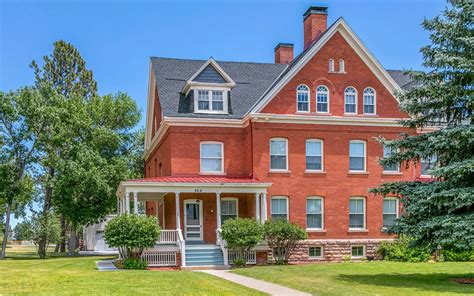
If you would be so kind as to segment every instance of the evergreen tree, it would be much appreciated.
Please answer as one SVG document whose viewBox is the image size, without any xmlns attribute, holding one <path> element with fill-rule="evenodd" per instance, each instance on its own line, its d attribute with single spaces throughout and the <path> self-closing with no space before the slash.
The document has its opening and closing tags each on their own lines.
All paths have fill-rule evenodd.
<svg viewBox="0 0 474 296">
<path fill-rule="evenodd" d="M 403 125 L 421 131 L 413 135 L 404 134 L 400 139 L 391 141 L 380 140 L 383 144 L 391 147 L 396 152 L 381 161 L 381 165 L 394 165 L 402 162 L 406 166 L 419 165 L 421 159 L 433 159 L 434 165 L 429 172 L 434 178 L 428 181 L 421 181 L 386 183 L 371 192 L 383 195 L 397 194 L 401 196 L 404 212 L 390 231 L 407 235 L 413 238 L 417 244 L 430 246 L 433 250 L 439 247 L 463 249 L 472 249 L 474 245 L 474 123 L 472 115 L 473 102 L 474 36 L 474 2 L 469 0 L 449 0 L 450 4 L 441 16 L 423 22 L 423 27 L 430 32 L 431 45 L 421 48 L 424 58 L 423 64 L 431 71 L 410 73 L 415 82 L 410 90 L 398 94 L 401 109 L 410 115 L 410 119 L 402 121 Z"/>
</svg>

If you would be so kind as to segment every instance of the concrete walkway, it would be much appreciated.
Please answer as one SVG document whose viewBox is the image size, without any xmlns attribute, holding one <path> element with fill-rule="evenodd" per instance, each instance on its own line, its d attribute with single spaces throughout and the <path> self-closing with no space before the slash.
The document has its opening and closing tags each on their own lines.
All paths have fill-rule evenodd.
<svg viewBox="0 0 474 296">
<path fill-rule="evenodd" d="M 96 265 L 98 270 L 101 271 L 111 271 L 120 270 L 113 264 L 113 260 L 99 260 L 101 261 L 96 261 Z"/>
<path fill-rule="evenodd" d="M 312 295 L 303 292 L 272 283 L 243 276 L 232 273 L 227 270 L 203 270 L 199 271 L 216 276 L 238 284 L 260 291 L 271 295 L 300 296 L 307 296 Z"/>
</svg>

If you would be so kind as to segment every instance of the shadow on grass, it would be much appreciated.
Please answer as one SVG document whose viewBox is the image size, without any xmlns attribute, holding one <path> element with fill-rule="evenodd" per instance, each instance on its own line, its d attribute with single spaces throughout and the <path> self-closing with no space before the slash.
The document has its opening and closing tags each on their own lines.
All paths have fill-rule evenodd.
<svg viewBox="0 0 474 296">
<path fill-rule="evenodd" d="M 461 284 L 453 281 L 456 278 L 474 278 L 474 273 L 462 273 L 458 274 L 444 273 L 418 274 L 400 274 L 392 273 L 390 274 L 362 275 L 341 275 L 337 276 L 337 279 L 349 283 L 356 283 L 366 285 L 399 288 L 409 288 L 421 291 L 425 291 L 434 293 L 436 292 L 467 294 L 470 290 L 474 294 L 474 285 Z"/>
</svg>

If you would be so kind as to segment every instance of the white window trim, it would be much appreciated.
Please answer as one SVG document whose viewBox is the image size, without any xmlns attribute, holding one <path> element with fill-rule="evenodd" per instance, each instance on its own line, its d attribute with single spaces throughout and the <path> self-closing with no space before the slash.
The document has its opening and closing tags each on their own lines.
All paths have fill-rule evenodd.
<svg viewBox="0 0 474 296">
<path fill-rule="evenodd" d="M 329 68 L 328 72 L 333 73 L 335 70 L 335 66 L 334 61 L 333 59 L 329 59 L 329 61 L 328 68 Z"/>
<path fill-rule="evenodd" d="M 351 254 L 351 258 L 356 259 L 364 258 L 366 255 L 366 246 L 364 245 L 351 245 L 351 249 L 350 250 Z M 361 256 L 353 256 L 352 253 L 352 248 L 354 247 L 362 247 L 363 249 L 363 255 Z"/>
<path fill-rule="evenodd" d="M 381 172 L 384 174 L 396 174 L 400 173 L 401 167 L 399 162 L 397 165 L 397 170 L 389 171 L 385 170 L 385 166 L 382 166 L 383 171 Z M 383 146 L 383 153 L 382 157 L 385 158 L 385 146 Z M 397 153 L 398 152 L 401 150 L 397 149 Z"/>
<path fill-rule="evenodd" d="M 271 138 L 269 141 L 269 171 L 272 172 L 288 172 L 289 170 L 289 156 L 288 143 L 288 139 L 284 138 Z M 271 142 L 273 141 L 285 141 L 286 149 L 286 169 L 272 169 L 271 166 L 271 155 L 272 157 L 271 150 Z"/>
<path fill-rule="evenodd" d="M 358 92 L 356 88 L 352 86 L 347 86 L 344 90 L 344 115 L 357 115 L 358 113 Z M 355 111 L 354 113 L 346 112 L 346 92 L 348 88 L 353 88 L 355 91 Z"/>
<path fill-rule="evenodd" d="M 350 140 L 349 143 L 349 173 L 366 173 L 367 171 L 367 142 L 364 140 Z M 351 143 L 363 143 L 364 145 L 364 160 L 363 164 L 364 166 L 363 170 L 351 170 L 350 167 L 350 158 L 351 156 L 350 151 L 350 147 Z"/>
<path fill-rule="evenodd" d="M 423 161 L 422 160 L 427 158 L 420 158 L 420 162 L 419 160 L 420 166 L 420 177 L 423 178 L 433 178 L 433 175 L 427 174 L 423 174 L 422 171 L 422 165 Z M 435 157 L 435 161 L 434 162 L 430 162 L 430 166 L 432 164 L 436 164 L 437 160 L 438 162 L 437 156 L 434 155 L 429 158 Z"/>
<path fill-rule="evenodd" d="M 363 92 L 362 95 L 363 110 L 362 110 L 364 115 L 376 115 L 377 113 L 377 93 L 375 89 L 376 88 L 370 87 L 366 87 Z M 373 97 L 374 95 L 374 112 L 372 113 L 366 113 L 364 108 L 366 104 L 365 103 L 364 97 L 365 95 L 365 91 L 368 89 L 372 89 L 374 92 Z"/>
<path fill-rule="evenodd" d="M 228 114 L 228 93 L 230 90 L 230 88 L 221 87 L 215 86 L 193 86 L 192 89 L 194 93 L 194 113 L 213 114 Z M 209 105 L 210 110 L 199 110 L 198 107 L 198 92 L 199 90 L 203 90 L 208 91 Z M 223 95 L 223 110 L 212 110 L 212 91 L 222 91 Z"/>
<path fill-rule="evenodd" d="M 324 258 L 324 247 L 321 245 L 312 245 L 308 246 L 308 258 L 311 259 L 320 259 Z M 319 247 L 321 250 L 321 255 L 319 256 L 311 256 L 310 253 L 310 248 L 312 247 Z"/>
<path fill-rule="evenodd" d="M 345 63 L 344 59 L 340 59 L 339 62 L 339 73 L 346 73 L 345 68 Z"/>
<path fill-rule="evenodd" d="M 310 89 L 307 85 L 303 84 L 300 84 L 296 89 L 296 107 L 297 113 L 310 113 L 311 111 L 311 103 L 310 105 L 311 100 Z M 298 96 L 299 92 L 302 92 L 307 93 L 308 97 L 308 109 L 307 111 L 301 110 L 298 109 L 298 105 L 299 101 L 298 100 Z M 298 88 L 300 87 L 302 86 L 306 87 L 307 91 L 299 91 Z"/>
<path fill-rule="evenodd" d="M 270 217 L 272 217 L 273 213 L 272 203 L 271 201 L 274 199 L 282 199 L 286 201 L 286 207 L 287 213 L 286 213 L 288 222 L 290 219 L 290 215 L 289 202 L 289 198 L 286 196 L 273 196 L 270 198 Z M 281 213 L 277 213 L 275 214 L 279 214 Z"/>
<path fill-rule="evenodd" d="M 308 155 L 306 150 L 305 153 L 305 172 L 311 173 L 314 172 L 324 172 L 324 141 L 320 139 L 307 139 L 305 143 L 305 151 L 306 149 L 306 144 L 309 142 L 319 142 L 321 145 L 321 169 L 319 170 L 315 170 L 307 169 L 306 166 L 306 158 Z"/>
<path fill-rule="evenodd" d="M 350 208 L 350 201 L 353 200 L 363 200 L 363 227 L 361 228 L 354 228 L 349 226 L 349 230 L 352 231 L 356 230 L 357 231 L 363 230 L 363 231 L 367 230 L 366 219 L 367 219 L 366 214 L 367 209 L 366 202 L 366 198 L 364 197 L 351 197 L 349 200 L 349 220 L 348 220 L 350 225 L 350 213 L 351 215 Z"/>
<path fill-rule="evenodd" d="M 224 171 L 224 144 L 223 142 L 215 141 L 204 141 L 200 142 L 200 174 L 205 175 L 209 175 L 216 174 L 221 175 L 225 174 Z M 202 162 L 202 145 L 205 144 L 219 144 L 221 147 L 221 171 L 203 171 L 202 168 L 203 167 Z"/>
<path fill-rule="evenodd" d="M 316 106 L 316 113 L 325 114 L 331 113 L 330 112 L 330 92 L 328 87 L 324 85 L 318 85 L 316 88 L 316 94 L 315 98 Z M 326 112 L 322 111 L 318 111 L 317 109 L 318 99 L 318 89 L 319 87 L 323 87 L 326 88 L 327 92 L 326 91 L 327 97 L 327 110 Z"/>
<path fill-rule="evenodd" d="M 309 196 L 308 198 L 307 196 L 306 202 L 310 199 L 317 199 L 321 200 L 321 228 L 311 228 L 307 226 L 307 216 L 306 219 L 306 230 L 309 231 L 319 231 L 324 230 L 324 198 L 320 196 Z M 307 202 L 306 205 L 306 215 L 308 214 L 307 209 Z"/>
<path fill-rule="evenodd" d="M 395 197 L 385 197 L 384 196 L 383 201 L 388 200 L 395 200 L 396 204 L 396 217 L 398 220 L 399 216 L 399 198 Z M 388 228 L 383 225 L 383 215 L 386 214 L 384 211 L 383 206 L 383 202 L 382 204 L 382 229 L 386 229 Z M 393 213 L 386 213 L 388 214 L 392 214 Z"/>
<path fill-rule="evenodd" d="M 220 201 L 222 202 L 223 201 L 235 201 L 236 203 L 236 216 L 238 219 L 239 215 L 239 202 L 238 198 L 234 197 L 221 197 Z M 221 212 L 221 220 L 223 215 L 222 213 L 222 209 Z"/>
</svg>

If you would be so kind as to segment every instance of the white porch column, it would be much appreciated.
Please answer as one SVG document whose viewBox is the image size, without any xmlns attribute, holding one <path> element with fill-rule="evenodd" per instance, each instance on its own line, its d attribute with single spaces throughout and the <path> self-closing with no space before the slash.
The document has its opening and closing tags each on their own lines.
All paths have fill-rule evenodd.
<svg viewBox="0 0 474 296">
<path fill-rule="evenodd" d="M 255 194 L 255 217 L 257 221 L 260 221 L 260 194 L 256 193 Z"/>
<path fill-rule="evenodd" d="M 134 213 L 137 214 L 138 214 L 138 192 L 133 192 L 134 209 Z"/>
<path fill-rule="evenodd" d="M 121 212 L 122 214 L 126 213 L 126 202 L 125 198 L 121 198 Z"/>
<path fill-rule="evenodd" d="M 261 222 L 264 223 L 267 219 L 267 193 L 265 192 L 263 193 L 262 194 L 262 205 L 261 209 L 262 211 L 261 218 Z"/>
<path fill-rule="evenodd" d="M 220 192 L 217 192 L 216 195 L 216 207 L 217 229 L 220 229 L 221 227 L 221 209 L 220 196 Z"/>
<path fill-rule="evenodd" d="M 175 196 L 176 218 L 176 227 L 177 229 L 181 229 L 180 214 L 180 205 L 179 192 L 177 192 L 176 191 Z"/>
<path fill-rule="evenodd" d="M 117 215 L 120 215 L 121 211 L 121 206 L 119 197 L 117 195 L 117 206 L 116 204 L 117 211 Z"/>
<path fill-rule="evenodd" d="M 126 192 L 125 200 L 126 212 L 126 213 L 130 214 L 130 193 L 128 192 Z"/>
</svg>

